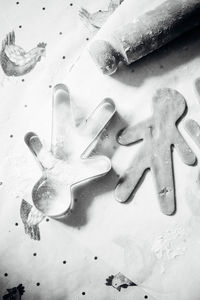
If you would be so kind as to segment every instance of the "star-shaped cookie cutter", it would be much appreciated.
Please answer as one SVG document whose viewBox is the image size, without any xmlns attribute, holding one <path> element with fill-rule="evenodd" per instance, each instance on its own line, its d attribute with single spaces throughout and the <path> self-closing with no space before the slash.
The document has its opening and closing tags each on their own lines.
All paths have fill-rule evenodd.
<svg viewBox="0 0 200 300">
<path fill-rule="evenodd" d="M 37 135 L 32 132 L 27 133 L 25 137 L 25 142 L 37 161 L 42 171 L 42 175 L 33 188 L 32 193 L 32 199 L 35 207 L 28 218 L 29 225 L 35 225 L 41 221 L 46 216 L 54 218 L 59 218 L 68 214 L 72 209 L 74 205 L 72 189 L 79 184 L 84 182 L 107 174 L 111 168 L 111 163 L 108 157 L 101 155 L 91 155 L 94 146 L 102 132 L 108 124 L 116 111 L 114 102 L 108 98 L 104 99 L 86 119 L 81 116 L 80 111 L 71 101 L 68 88 L 63 84 L 59 84 L 54 87 L 53 93 L 52 126 L 51 152 L 46 149 Z M 22 206 L 21 208 L 21 216 L 22 214 Z"/>
</svg>

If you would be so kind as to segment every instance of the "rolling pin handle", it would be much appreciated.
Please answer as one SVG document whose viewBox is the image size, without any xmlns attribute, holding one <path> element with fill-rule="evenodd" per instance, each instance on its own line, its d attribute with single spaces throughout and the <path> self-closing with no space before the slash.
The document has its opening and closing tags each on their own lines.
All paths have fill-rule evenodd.
<svg viewBox="0 0 200 300">
<path fill-rule="evenodd" d="M 93 59 L 97 66 L 99 66 L 103 73 L 103 74 L 110 75 L 114 73 L 117 70 L 118 66 L 119 63 L 121 59 L 119 54 L 112 46 L 109 42 L 102 40 L 95 40 L 91 45 L 89 51 Z"/>
</svg>

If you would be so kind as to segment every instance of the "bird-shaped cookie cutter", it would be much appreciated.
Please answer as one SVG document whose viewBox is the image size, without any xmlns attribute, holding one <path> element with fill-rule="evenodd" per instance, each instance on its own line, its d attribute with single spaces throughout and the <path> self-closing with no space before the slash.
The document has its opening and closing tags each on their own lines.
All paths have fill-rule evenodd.
<svg viewBox="0 0 200 300">
<path fill-rule="evenodd" d="M 36 209 L 46 216 L 54 218 L 59 218 L 67 215 L 72 209 L 74 205 L 72 190 L 77 185 L 84 182 L 107 174 L 111 168 L 111 163 L 108 157 L 101 155 L 90 155 L 92 147 L 100 135 L 115 113 L 116 110 L 114 102 L 108 98 L 104 99 L 89 116 L 87 119 L 78 118 L 76 112 L 78 108 L 72 107 L 68 88 L 63 84 L 59 84 L 54 87 L 53 94 L 52 136 L 51 147 L 51 151 L 47 151 L 37 135 L 32 132 L 27 133 L 25 137 L 25 142 L 39 164 L 42 172 L 42 176 L 35 185 L 32 190 L 32 197 L 33 203 Z"/>
</svg>

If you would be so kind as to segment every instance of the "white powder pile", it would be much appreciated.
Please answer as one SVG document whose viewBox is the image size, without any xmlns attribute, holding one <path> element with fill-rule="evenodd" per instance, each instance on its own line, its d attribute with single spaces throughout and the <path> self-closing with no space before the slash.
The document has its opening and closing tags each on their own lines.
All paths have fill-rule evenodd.
<svg viewBox="0 0 200 300">
<path fill-rule="evenodd" d="M 188 234 L 184 228 L 182 226 L 175 224 L 174 228 L 169 229 L 161 235 L 156 238 L 153 244 L 151 249 L 161 264 L 161 272 L 162 274 L 165 270 L 165 266 L 169 260 L 175 259 L 177 257 L 184 254 L 187 249 L 186 245 Z"/>
</svg>

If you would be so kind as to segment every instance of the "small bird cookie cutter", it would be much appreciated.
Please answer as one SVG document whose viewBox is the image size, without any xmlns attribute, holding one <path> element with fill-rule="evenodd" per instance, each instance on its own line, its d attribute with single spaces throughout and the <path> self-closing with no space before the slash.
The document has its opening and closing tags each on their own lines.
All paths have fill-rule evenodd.
<svg viewBox="0 0 200 300">
<path fill-rule="evenodd" d="M 59 218 L 67 215 L 72 209 L 74 205 L 72 191 L 75 186 L 79 184 L 107 174 L 111 168 L 111 163 L 108 157 L 101 155 L 91 155 L 91 149 L 101 134 L 112 118 L 116 111 L 114 102 L 108 98 L 104 99 L 86 119 L 80 116 L 80 110 L 72 104 L 68 88 L 63 84 L 59 84 L 54 87 L 53 93 L 52 126 L 52 133 L 51 150 L 47 151 L 37 134 L 30 132 L 25 135 L 25 142 L 37 161 L 42 171 L 42 176 L 34 186 L 32 190 L 32 197 L 33 203 L 36 209 L 46 216 L 54 218 Z"/>
</svg>

